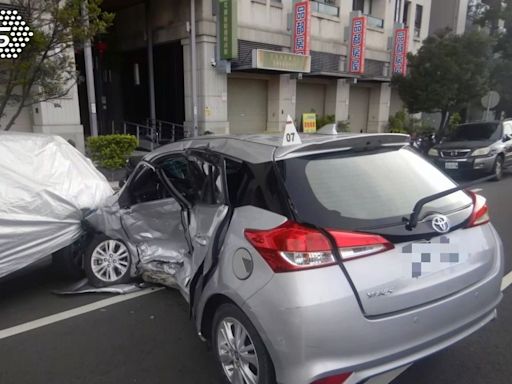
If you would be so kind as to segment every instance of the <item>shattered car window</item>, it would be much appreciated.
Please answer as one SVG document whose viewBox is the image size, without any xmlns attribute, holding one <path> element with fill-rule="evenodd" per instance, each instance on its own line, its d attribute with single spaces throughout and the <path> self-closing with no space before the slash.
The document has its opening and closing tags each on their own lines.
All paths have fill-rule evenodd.
<svg viewBox="0 0 512 384">
<path fill-rule="evenodd" d="M 166 198 L 170 196 L 165 187 L 156 173 L 153 169 L 143 165 L 142 170 L 138 172 L 130 186 L 129 192 L 131 204 L 137 204 Z"/>
</svg>

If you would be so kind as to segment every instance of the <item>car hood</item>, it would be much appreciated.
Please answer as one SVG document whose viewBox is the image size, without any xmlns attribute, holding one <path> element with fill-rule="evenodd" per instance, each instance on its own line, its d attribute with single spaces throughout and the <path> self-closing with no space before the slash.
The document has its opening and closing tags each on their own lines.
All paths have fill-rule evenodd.
<svg viewBox="0 0 512 384">
<path fill-rule="evenodd" d="M 477 141 L 456 141 L 444 142 L 433 147 L 439 150 L 460 149 L 474 149 L 486 147 L 491 145 L 495 142 L 491 140 L 481 140 Z"/>
</svg>

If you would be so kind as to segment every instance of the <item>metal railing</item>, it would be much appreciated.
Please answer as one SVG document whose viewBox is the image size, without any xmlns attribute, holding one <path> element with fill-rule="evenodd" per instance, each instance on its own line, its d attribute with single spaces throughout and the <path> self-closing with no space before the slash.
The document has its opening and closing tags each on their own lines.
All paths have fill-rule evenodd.
<svg viewBox="0 0 512 384">
<path fill-rule="evenodd" d="M 155 128 L 159 142 L 173 142 L 191 136 L 189 130 L 185 129 L 184 125 L 162 120 L 154 120 L 154 121 L 147 117 L 146 121 L 146 125 Z"/>
<path fill-rule="evenodd" d="M 136 136 L 138 143 L 139 141 L 139 146 L 142 146 L 141 138 L 145 141 L 149 141 L 149 148 L 152 152 L 159 143 L 157 135 L 156 128 L 146 125 L 140 123 L 136 123 L 124 121 L 123 124 L 123 134 L 132 134 Z"/>
<path fill-rule="evenodd" d="M 339 15 L 339 7 L 334 4 L 336 3 L 332 0 L 311 0 L 311 11 L 316 12 L 336 17 L 340 16 Z"/>
</svg>

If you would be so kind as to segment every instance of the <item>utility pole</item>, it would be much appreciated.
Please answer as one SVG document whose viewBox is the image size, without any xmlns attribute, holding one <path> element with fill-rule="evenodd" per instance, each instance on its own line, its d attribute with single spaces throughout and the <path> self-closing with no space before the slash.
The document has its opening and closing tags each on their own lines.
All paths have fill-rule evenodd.
<svg viewBox="0 0 512 384">
<path fill-rule="evenodd" d="M 154 66 L 153 43 L 153 30 L 151 17 L 151 13 L 150 0 L 147 0 L 145 4 L 146 22 L 147 48 L 148 79 L 149 87 L 150 116 L 150 127 L 156 127 L 156 114 L 155 91 Z"/>
<path fill-rule="evenodd" d="M 193 136 L 198 136 L 198 116 L 197 93 L 197 68 L 196 45 L 196 31 L 195 0 L 190 0 L 190 35 L 191 67 L 191 75 L 192 97 L 193 128 Z"/>
<path fill-rule="evenodd" d="M 98 126 L 96 105 L 96 101 L 94 77 L 94 71 L 92 55 L 91 42 L 89 38 L 84 41 L 84 55 L 85 63 L 86 83 L 88 99 L 89 122 L 90 126 L 90 132 L 91 136 L 98 136 Z M 82 17 L 87 28 L 89 26 L 88 5 L 87 0 L 82 1 Z"/>
</svg>

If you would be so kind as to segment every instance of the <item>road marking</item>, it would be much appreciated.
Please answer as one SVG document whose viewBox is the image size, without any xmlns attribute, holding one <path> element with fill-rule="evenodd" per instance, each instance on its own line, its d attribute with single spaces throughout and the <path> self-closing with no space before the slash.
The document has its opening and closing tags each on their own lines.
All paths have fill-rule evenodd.
<svg viewBox="0 0 512 384">
<path fill-rule="evenodd" d="M 484 190 L 481 188 L 474 188 L 470 190 L 475 193 L 478 193 Z"/>
<path fill-rule="evenodd" d="M 164 289 L 162 286 L 158 288 L 149 288 L 128 294 L 116 296 L 102 300 L 89 304 L 59 313 L 8 328 L 0 330 L 0 340 L 39 328 L 74 317 L 90 312 L 139 297 L 154 293 Z"/>
<path fill-rule="evenodd" d="M 512 272 L 509 272 L 508 274 L 504 276 L 502 282 L 501 287 L 501 291 L 503 291 L 507 288 L 512 284 Z"/>
</svg>

